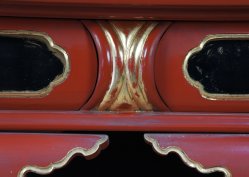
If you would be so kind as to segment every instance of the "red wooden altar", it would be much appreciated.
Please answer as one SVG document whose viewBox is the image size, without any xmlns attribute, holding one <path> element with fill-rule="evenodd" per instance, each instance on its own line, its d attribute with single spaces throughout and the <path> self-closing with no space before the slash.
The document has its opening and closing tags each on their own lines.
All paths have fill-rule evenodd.
<svg viewBox="0 0 249 177">
<path fill-rule="evenodd" d="M 174 176 L 185 175 L 218 177 L 249 177 L 249 171 L 247 167 L 249 163 L 249 90 L 246 59 L 249 52 L 249 2 L 242 0 L 233 1 L 159 0 L 152 1 L 132 0 L 115 1 L 87 0 L 10 0 L 12 1 L 0 1 L 0 60 L 6 60 L 0 68 L 7 70 L 0 77 L 0 177 L 20 177 L 91 176 L 98 177 L 102 175 L 117 176 L 149 176 L 153 175 Z M 39 89 L 7 89 L 13 79 L 24 77 L 25 82 L 29 69 L 40 77 L 42 72 L 35 69 L 32 64 L 21 67 L 20 62 L 9 64 L 10 59 L 14 61 L 19 57 L 25 60 L 26 55 L 32 59 L 39 58 L 45 50 L 52 59 L 48 61 L 56 60 L 62 66 L 61 73 L 54 76 L 47 85 Z M 8 42 L 17 40 L 24 43 L 20 51 L 9 52 L 15 44 Z M 13 76 L 3 76 L 6 72 L 12 71 L 16 73 L 17 68 L 21 72 Z M 43 66 L 42 61 L 36 65 L 38 69 Z M 41 82 L 34 79 L 26 84 Z M 42 47 L 44 51 L 31 53 L 33 49 L 40 51 Z M 145 167 L 138 169 L 139 164 Z M 21 76 L 23 70 L 28 71 Z M 51 71 L 44 70 L 45 74 Z"/>
</svg>

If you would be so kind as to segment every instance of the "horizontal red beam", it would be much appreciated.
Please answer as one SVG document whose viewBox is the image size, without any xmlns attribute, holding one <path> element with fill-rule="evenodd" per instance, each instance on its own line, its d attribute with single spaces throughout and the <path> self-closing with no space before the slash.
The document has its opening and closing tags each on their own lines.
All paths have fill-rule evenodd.
<svg viewBox="0 0 249 177">
<path fill-rule="evenodd" d="M 140 113 L 110 113 L 88 112 L 53 112 L 7 111 L 0 111 L 0 130 L 3 131 L 73 131 L 124 131 L 167 132 L 218 132 L 249 133 L 249 114 L 215 114 L 205 113 L 200 114 L 196 113 L 152 113 L 148 112 Z"/>
<path fill-rule="evenodd" d="M 13 0 L 9 1 L 0 1 L 0 16 L 23 17 L 34 17 L 57 18 L 93 19 L 134 19 L 141 20 L 145 19 L 150 20 L 175 20 L 220 21 L 249 21 L 249 1 L 243 0 L 232 1 L 220 0 L 221 1 L 213 0 L 207 1 L 193 0 L 164 0 L 145 1 L 143 0 L 123 0 L 119 1 L 113 0 L 105 0 L 107 1 L 97 0 L 92 1 L 90 0 L 47 0 Z"/>
<path fill-rule="evenodd" d="M 10 0 L 8 1 L 4 1 L 0 3 L 3 4 L 34 4 L 32 5 L 41 4 L 52 5 L 56 4 L 59 5 L 96 5 L 94 6 L 107 5 L 111 6 L 118 5 L 126 5 L 135 6 L 133 5 L 141 6 L 162 5 L 173 5 L 190 6 L 201 5 L 206 6 L 210 5 L 215 6 L 224 6 L 249 5 L 249 1 L 245 0 L 233 0 L 229 1 L 225 0 L 218 0 L 220 1 L 214 0 L 207 0 L 203 1 L 197 0 L 153 0 L 155 1 L 147 0 L 135 0 L 137 1 L 131 0 L 119 0 L 121 1 L 113 0 L 104 0 L 106 1 L 100 0 Z"/>
</svg>

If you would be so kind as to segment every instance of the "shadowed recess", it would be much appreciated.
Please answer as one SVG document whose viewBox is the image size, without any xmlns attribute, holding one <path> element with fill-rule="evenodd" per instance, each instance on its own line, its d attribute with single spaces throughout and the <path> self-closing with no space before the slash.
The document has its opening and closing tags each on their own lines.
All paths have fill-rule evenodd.
<svg viewBox="0 0 249 177">
<path fill-rule="evenodd" d="M 46 87 L 59 75 L 63 73 L 63 64 L 58 57 L 55 56 L 52 51 L 49 50 L 45 43 L 38 40 L 24 37 L 20 38 L 5 36 L 0 36 L 0 91 L 37 91 L 42 89 Z"/>
<path fill-rule="evenodd" d="M 203 174 L 197 171 L 196 169 L 186 166 L 178 155 L 174 153 L 170 153 L 169 155 L 165 156 L 161 156 L 157 154 L 153 151 L 151 146 L 145 143 L 143 139 L 143 134 L 123 133 L 118 133 L 109 135 L 110 139 L 110 143 L 109 147 L 101 152 L 99 156 L 95 158 L 90 160 L 86 160 L 81 156 L 75 156 L 68 164 L 68 165 L 60 169 L 57 169 L 50 174 L 46 175 L 39 175 L 34 173 L 28 172 L 25 177 L 104 177 L 102 176 L 109 177 L 163 177 L 167 176 L 174 177 L 186 176 L 191 177 L 224 177 L 224 174 L 220 172 L 216 172 L 208 174 Z"/>
<path fill-rule="evenodd" d="M 200 82 L 203 86 L 204 91 L 209 93 L 220 94 L 249 94 L 249 40 L 220 40 L 216 41 L 210 41 L 206 43 L 202 50 L 196 53 L 192 54 L 189 59 L 187 65 L 187 71 L 190 77 L 194 80 Z"/>
</svg>

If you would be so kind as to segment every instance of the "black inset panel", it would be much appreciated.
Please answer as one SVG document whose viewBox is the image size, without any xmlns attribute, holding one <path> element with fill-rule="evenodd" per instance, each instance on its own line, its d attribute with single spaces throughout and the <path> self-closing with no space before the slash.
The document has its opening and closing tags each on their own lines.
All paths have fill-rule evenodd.
<svg viewBox="0 0 249 177">
<path fill-rule="evenodd" d="M 224 177 L 224 174 L 220 172 L 216 172 L 208 174 L 203 174 L 199 172 L 195 169 L 189 167 L 185 165 L 179 156 L 174 153 L 170 153 L 169 155 L 165 156 L 160 156 L 154 152 L 151 145 L 147 145 L 143 139 L 143 134 L 125 133 L 116 133 L 110 135 L 110 143 L 109 147 L 101 152 L 99 156 L 91 160 L 85 160 L 83 156 L 78 156 L 72 159 L 66 167 L 56 170 L 52 173 L 47 175 L 40 175 L 30 172 L 25 175 L 25 177 Z"/>
<path fill-rule="evenodd" d="M 0 91 L 36 91 L 44 88 L 48 86 L 50 82 L 54 80 L 56 76 L 63 73 L 63 64 L 48 48 L 44 43 L 36 39 L 8 37 L 0 36 Z"/>
<path fill-rule="evenodd" d="M 211 41 L 206 44 L 202 50 L 194 54 L 189 58 L 187 71 L 192 79 L 200 82 L 204 86 L 204 90 L 209 93 L 226 94 L 249 94 L 249 40 L 221 40 L 219 41 Z"/>
</svg>

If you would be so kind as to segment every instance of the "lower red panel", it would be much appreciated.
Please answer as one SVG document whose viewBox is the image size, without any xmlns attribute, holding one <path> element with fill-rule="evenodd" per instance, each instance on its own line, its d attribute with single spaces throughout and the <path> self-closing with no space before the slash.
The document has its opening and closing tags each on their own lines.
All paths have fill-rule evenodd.
<svg viewBox="0 0 249 177">
<path fill-rule="evenodd" d="M 81 153 L 88 158 L 93 158 L 99 151 L 107 146 L 108 142 L 108 137 L 103 135 L 84 135 L 52 134 L 25 134 L 21 133 L 17 134 L 3 133 L 5 134 L 0 134 L 0 139 L 1 143 L 0 150 L 0 176 L 5 177 L 17 177 L 19 171 L 19 176 L 25 176 L 21 175 L 31 170 L 33 165 L 47 168 L 52 163 L 59 162 L 66 162 L 67 159 L 63 157 L 69 158 L 70 155 L 75 155 L 72 153 Z"/>
<path fill-rule="evenodd" d="M 160 151 L 161 154 L 166 152 L 168 147 L 172 150 L 180 149 L 186 154 L 182 155 L 189 158 L 192 162 L 186 161 L 191 164 L 193 168 L 196 165 L 200 167 L 200 169 L 204 169 L 208 170 L 212 167 L 222 167 L 219 169 L 226 169 L 228 173 L 224 176 L 228 177 L 230 175 L 234 177 L 249 177 L 249 171 L 248 167 L 249 161 L 248 156 L 249 158 L 249 135 L 226 135 L 204 134 L 200 135 L 192 134 L 148 134 L 144 136 L 149 142 L 153 142 L 154 148 Z M 203 166 L 199 166 L 200 163 Z"/>
</svg>

